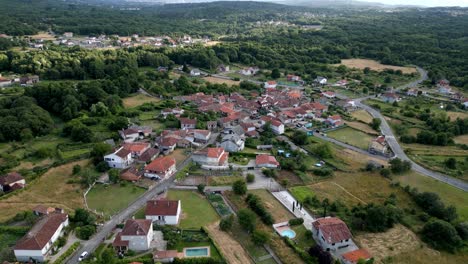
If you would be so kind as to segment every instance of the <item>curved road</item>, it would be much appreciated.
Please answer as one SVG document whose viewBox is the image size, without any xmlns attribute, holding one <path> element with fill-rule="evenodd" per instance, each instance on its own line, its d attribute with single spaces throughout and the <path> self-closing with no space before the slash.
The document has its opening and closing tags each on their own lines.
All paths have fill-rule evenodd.
<svg viewBox="0 0 468 264">
<path fill-rule="evenodd" d="M 382 121 L 380 128 L 383 135 L 385 135 L 387 141 L 389 145 L 395 154 L 395 156 L 403 160 L 409 161 L 412 165 L 412 169 L 426 176 L 433 178 L 437 180 L 448 184 L 464 191 L 468 191 L 468 183 L 461 180 L 444 175 L 427 169 L 421 166 L 410 159 L 406 154 L 397 141 L 391 129 L 383 115 L 378 111 L 374 109 L 369 106 L 362 103 L 363 100 L 370 98 L 371 97 L 362 97 L 355 100 L 357 106 L 369 112 L 374 118 L 378 118 Z M 397 88 L 397 90 L 414 87 L 420 83 L 427 79 L 427 72 L 418 66 L 417 69 L 421 76 L 418 80 L 409 83 L 404 85 Z"/>
</svg>

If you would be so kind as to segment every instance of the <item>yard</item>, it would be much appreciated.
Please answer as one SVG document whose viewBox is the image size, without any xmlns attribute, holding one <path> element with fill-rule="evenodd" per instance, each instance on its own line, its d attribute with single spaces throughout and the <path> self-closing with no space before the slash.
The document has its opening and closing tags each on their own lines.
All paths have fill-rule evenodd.
<svg viewBox="0 0 468 264">
<path fill-rule="evenodd" d="M 145 189 L 137 187 L 131 184 L 124 184 L 126 185 L 118 184 L 108 185 L 100 184 L 96 184 L 87 195 L 86 198 L 89 207 L 103 213 L 108 216 L 114 215 L 127 206 L 145 192 Z"/>
<path fill-rule="evenodd" d="M 167 198 L 173 200 L 181 200 L 182 210 L 181 220 L 179 226 L 183 229 L 198 229 L 209 224 L 219 220 L 219 216 L 213 208 L 205 197 L 198 193 L 193 191 L 170 190 L 168 193 Z"/>
<path fill-rule="evenodd" d="M 58 167 L 53 168 L 48 171 L 39 178 L 33 182 L 29 182 L 25 190 L 21 191 L 14 195 L 0 201 L 0 222 L 7 220 L 15 216 L 19 211 L 30 210 L 38 204 L 43 204 L 47 206 L 58 207 L 62 208 L 69 212 L 77 208 L 83 208 L 84 204 L 81 186 L 77 184 L 68 184 L 67 182 L 72 176 L 72 169 L 74 165 L 79 165 L 85 167 L 89 164 L 89 160 L 81 160 L 83 161 L 69 163 Z"/>
<path fill-rule="evenodd" d="M 337 140 L 357 147 L 366 150 L 368 149 L 369 144 L 373 138 L 373 137 L 367 134 L 357 130 L 349 127 L 345 127 L 345 128 L 338 129 L 327 133 L 327 137 L 333 138 Z"/>
<path fill-rule="evenodd" d="M 291 214 L 289 210 L 282 205 L 271 193 L 266 190 L 262 189 L 258 189 L 260 190 L 253 190 L 248 193 L 252 193 L 260 197 L 264 204 L 266 209 L 270 212 L 277 223 L 280 222 L 284 222 L 296 217 Z"/>
<path fill-rule="evenodd" d="M 372 122 L 373 117 L 366 111 L 364 110 L 359 110 L 352 112 L 351 115 L 354 118 L 365 123 L 369 123 Z"/>
<path fill-rule="evenodd" d="M 245 178 L 242 176 L 210 176 L 208 180 L 209 186 L 228 186 L 232 185 L 235 181 L 239 180 L 243 180 Z"/>
<path fill-rule="evenodd" d="M 123 99 L 123 104 L 125 108 L 132 108 L 146 103 L 159 102 L 160 100 L 156 98 L 152 97 L 139 93 Z"/>
</svg>

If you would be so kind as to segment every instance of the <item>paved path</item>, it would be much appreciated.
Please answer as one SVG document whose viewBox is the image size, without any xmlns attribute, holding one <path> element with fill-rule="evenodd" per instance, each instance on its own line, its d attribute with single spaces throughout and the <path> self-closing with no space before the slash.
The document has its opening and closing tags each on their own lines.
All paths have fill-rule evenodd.
<svg viewBox="0 0 468 264">
<path fill-rule="evenodd" d="M 312 230 L 312 222 L 315 220 L 313 216 L 308 213 L 304 208 L 301 211 L 300 207 L 295 206 L 294 212 L 292 209 L 294 204 L 294 203 L 298 201 L 287 191 L 280 191 L 278 192 L 272 192 L 272 195 L 282 204 L 294 215 L 298 218 L 302 218 L 304 219 L 304 223 L 303 223 L 306 229 L 311 230 Z"/>
</svg>

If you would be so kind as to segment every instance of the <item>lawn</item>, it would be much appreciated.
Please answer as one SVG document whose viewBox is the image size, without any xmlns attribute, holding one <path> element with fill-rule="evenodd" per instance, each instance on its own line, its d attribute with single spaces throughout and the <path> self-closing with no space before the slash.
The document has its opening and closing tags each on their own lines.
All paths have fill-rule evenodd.
<svg viewBox="0 0 468 264">
<path fill-rule="evenodd" d="M 228 186 L 232 185 L 235 181 L 239 180 L 243 180 L 245 178 L 242 176 L 210 176 L 208 182 L 210 186 Z"/>
<path fill-rule="evenodd" d="M 408 185 L 416 188 L 421 192 L 425 192 L 425 191 L 437 193 L 446 204 L 455 206 L 462 221 L 468 221 L 468 193 L 453 187 L 449 185 L 419 174 L 412 171 L 404 175 L 395 177 L 395 181 L 399 181 L 402 186 Z"/>
<path fill-rule="evenodd" d="M 468 179 L 468 161 L 466 161 L 466 156 L 456 156 L 422 155 L 408 155 L 412 160 L 420 164 L 429 169 L 454 177 L 467 181 Z M 454 158 L 457 162 L 456 169 L 450 169 L 445 165 L 445 161 L 449 158 Z"/>
<path fill-rule="evenodd" d="M 156 98 L 152 97 L 142 94 L 139 93 L 137 94 L 123 99 L 123 104 L 125 108 L 131 108 L 136 107 L 145 103 L 159 102 L 160 100 Z"/>
<path fill-rule="evenodd" d="M 293 240 L 299 248 L 300 248 L 306 251 L 315 244 L 315 240 L 314 242 L 313 238 L 309 238 L 306 236 L 306 232 L 307 230 L 304 225 L 300 224 L 302 225 L 294 226 L 292 228 L 296 234 L 296 236 Z"/>
<path fill-rule="evenodd" d="M 289 220 L 293 218 L 295 218 L 290 211 L 281 204 L 271 193 L 266 190 L 262 189 L 258 189 L 260 190 L 253 190 L 248 193 L 252 193 L 260 197 L 265 207 L 272 215 L 276 223 L 277 222 L 284 222 Z"/>
<path fill-rule="evenodd" d="M 369 123 L 372 122 L 373 117 L 366 111 L 364 110 L 359 110 L 352 112 L 351 115 L 354 118 L 365 123 Z"/>
<path fill-rule="evenodd" d="M 305 198 L 309 196 L 313 196 L 314 194 L 311 189 L 307 186 L 296 186 L 298 187 L 293 187 L 289 189 L 290 192 L 298 201 L 303 202 Z"/>
<path fill-rule="evenodd" d="M 145 192 L 145 189 L 137 187 L 133 185 L 129 184 L 124 185 L 118 184 L 110 185 L 96 184 L 86 196 L 87 202 L 89 207 L 105 214 L 109 216 L 114 215 L 127 206 Z"/>
<path fill-rule="evenodd" d="M 366 150 L 368 149 L 369 144 L 373 138 L 373 137 L 367 134 L 357 130 L 349 127 L 345 127 L 340 129 L 329 132 L 327 134 L 328 137 L 333 138 L 340 141 L 357 147 Z"/>
<path fill-rule="evenodd" d="M 88 166 L 90 160 L 81 160 L 83 161 L 69 163 L 58 167 L 53 168 L 48 171 L 39 178 L 33 182 L 29 182 L 25 190 L 18 193 L 6 199 L 0 200 L 0 222 L 10 219 L 19 212 L 25 210 L 30 210 L 38 204 L 43 204 L 47 206 L 62 208 L 69 212 L 75 209 L 84 207 L 84 203 L 83 199 L 81 186 L 77 184 L 68 184 L 67 181 L 72 178 L 72 167 L 77 164 L 83 167 Z"/>
<path fill-rule="evenodd" d="M 214 208 L 210 204 L 207 199 L 200 194 L 194 191 L 190 191 L 170 190 L 167 197 L 168 199 L 177 200 L 181 200 L 182 209 L 182 213 L 181 220 L 179 226 L 183 229 L 198 229 L 203 226 L 205 226 L 220 219 Z"/>
</svg>

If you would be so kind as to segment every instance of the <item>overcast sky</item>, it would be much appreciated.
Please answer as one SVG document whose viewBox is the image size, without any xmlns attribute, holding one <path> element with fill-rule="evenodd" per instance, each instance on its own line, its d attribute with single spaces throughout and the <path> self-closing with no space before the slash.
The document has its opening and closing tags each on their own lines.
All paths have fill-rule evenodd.
<svg viewBox="0 0 468 264">
<path fill-rule="evenodd" d="M 374 2 L 378 2 L 386 4 L 396 5 L 400 4 L 409 5 L 433 6 L 468 6 L 468 0 L 361 0 L 359 1 Z"/>
</svg>

